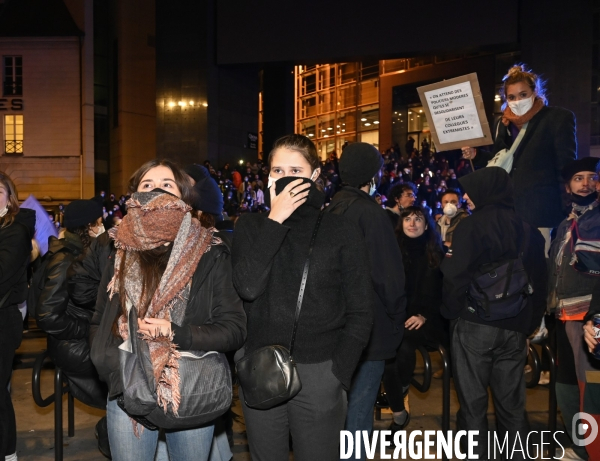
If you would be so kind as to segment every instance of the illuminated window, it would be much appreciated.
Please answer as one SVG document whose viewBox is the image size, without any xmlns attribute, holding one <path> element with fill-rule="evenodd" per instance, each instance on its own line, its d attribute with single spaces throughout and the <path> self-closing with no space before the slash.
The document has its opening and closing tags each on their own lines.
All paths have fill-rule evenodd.
<svg viewBox="0 0 600 461">
<path fill-rule="evenodd" d="M 22 56 L 3 56 L 3 96 L 22 96 L 23 93 L 22 88 L 23 83 L 22 62 Z"/>
<path fill-rule="evenodd" d="M 23 139 L 24 129 L 23 115 L 5 115 L 4 120 L 5 154 L 23 154 Z"/>
</svg>

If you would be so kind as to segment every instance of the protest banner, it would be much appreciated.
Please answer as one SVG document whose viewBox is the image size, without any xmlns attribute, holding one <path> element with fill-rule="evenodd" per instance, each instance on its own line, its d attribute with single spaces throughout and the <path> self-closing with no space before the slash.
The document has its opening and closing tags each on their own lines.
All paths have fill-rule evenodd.
<svg viewBox="0 0 600 461">
<path fill-rule="evenodd" d="M 489 145 L 493 143 L 476 72 L 466 75 L 446 80 L 417 88 L 418 93 L 429 124 L 432 136 L 438 151 L 457 149 L 467 146 L 474 147 L 478 146 Z"/>
</svg>

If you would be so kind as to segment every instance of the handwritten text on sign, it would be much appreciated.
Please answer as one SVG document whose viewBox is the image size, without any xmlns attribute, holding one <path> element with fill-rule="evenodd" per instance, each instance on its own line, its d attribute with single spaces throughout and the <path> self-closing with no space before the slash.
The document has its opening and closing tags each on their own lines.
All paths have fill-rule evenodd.
<svg viewBox="0 0 600 461">
<path fill-rule="evenodd" d="M 424 93 L 440 143 L 444 144 L 454 142 L 484 137 L 479 118 L 470 83 L 464 82 L 458 84 L 427 92 Z"/>
</svg>

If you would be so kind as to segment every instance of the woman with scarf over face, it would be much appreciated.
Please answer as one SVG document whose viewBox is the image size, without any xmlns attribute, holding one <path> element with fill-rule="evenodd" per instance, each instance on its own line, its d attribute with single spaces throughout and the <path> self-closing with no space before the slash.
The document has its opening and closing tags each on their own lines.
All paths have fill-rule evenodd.
<svg viewBox="0 0 600 461">
<path fill-rule="evenodd" d="M 126 313 L 130 307 L 137 310 L 139 332 L 147 339 L 155 375 L 161 376 L 156 389 L 159 404 L 171 405 L 176 412 L 178 404 L 178 351 L 211 351 L 224 352 L 240 348 L 244 342 L 246 320 L 241 301 L 232 286 L 230 257 L 227 248 L 214 236 L 215 228 L 204 228 L 191 212 L 191 184 L 183 171 L 169 160 L 153 160 L 140 167 L 131 177 L 129 187 L 131 198 L 127 203 L 128 212 L 120 226 L 109 231 L 114 240 L 116 249 L 104 272 L 92 325 L 92 359 L 102 379 L 107 382 L 109 390 L 107 407 L 108 429 L 113 461 L 152 461 L 156 453 L 159 431 L 146 429 L 133 420 L 118 406 L 116 398 L 123 392 L 120 374 L 118 347 L 129 335 Z M 207 460 L 211 449 L 214 426 L 209 424 L 198 428 L 165 431 L 168 454 L 171 461 Z"/>
<path fill-rule="evenodd" d="M 520 134 L 522 135 L 520 142 L 512 155 L 513 159 L 509 171 L 514 187 L 515 209 L 518 215 L 529 224 L 539 229 L 546 241 L 546 255 L 550 246 L 550 232 L 566 217 L 561 196 L 564 186 L 561 182 L 561 174 L 563 167 L 577 157 L 576 127 L 574 114 L 570 111 L 559 107 L 548 107 L 545 92 L 544 83 L 539 76 L 526 69 L 524 65 L 514 65 L 505 76 L 500 93 L 503 100 L 503 115 L 493 129 L 494 143 L 492 150 L 487 152 L 483 149 L 478 150 L 470 147 L 462 147 L 463 158 L 472 160 L 476 167 L 483 167 L 498 153 L 504 150 L 510 151 Z"/>
<path fill-rule="evenodd" d="M 406 405 L 409 387 L 416 364 L 416 349 L 420 344 L 436 350 L 440 342 L 446 346 L 447 336 L 442 320 L 440 309 L 442 301 L 442 274 L 439 267 L 444 257 L 444 253 L 440 236 L 430 215 L 423 208 L 416 206 L 409 206 L 401 212 L 396 233 L 401 252 L 406 276 L 407 304 L 407 318 L 402 342 L 396 356 L 395 360 L 387 361 L 383 382 L 393 415 L 393 420 L 390 430 L 394 431 L 403 430 L 410 422 L 410 414 Z"/>
<path fill-rule="evenodd" d="M 0 171 L 0 459 L 16 461 L 16 428 L 15 415 L 9 390 L 14 355 L 21 342 L 23 331 L 23 317 L 17 306 L 27 298 L 27 266 L 30 260 L 31 250 L 31 240 L 33 236 L 35 223 L 35 212 L 19 208 L 17 191 L 13 182 L 9 176 Z"/>
<path fill-rule="evenodd" d="M 267 410 L 252 409 L 245 404 L 241 387 L 240 394 L 246 425 L 251 456 L 254 461 L 288 460 L 290 432 L 293 439 L 294 460 L 299 461 L 339 459 L 339 434 L 344 428 L 347 405 L 346 393 L 361 353 L 368 341 L 372 325 L 374 296 L 365 242 L 359 228 L 342 216 L 324 212 L 310 259 L 310 266 L 299 319 L 294 349 L 294 357 L 302 387 L 301 391 L 289 401 Z M 265 196 L 270 213 L 244 214 L 236 224 L 233 242 L 234 284 L 244 304 L 248 319 L 248 337 L 243 350 L 236 355 L 236 359 L 261 347 L 278 344 L 289 348 L 300 286 L 311 239 L 325 196 L 314 181 L 320 174 L 320 162 L 315 146 L 306 136 L 289 135 L 277 140 L 269 156 L 269 191 Z"/>
</svg>

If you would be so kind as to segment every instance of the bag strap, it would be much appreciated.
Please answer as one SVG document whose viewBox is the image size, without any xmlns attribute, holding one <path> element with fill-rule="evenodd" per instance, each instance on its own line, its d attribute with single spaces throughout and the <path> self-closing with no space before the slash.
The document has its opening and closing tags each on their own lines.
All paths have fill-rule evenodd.
<svg viewBox="0 0 600 461">
<path fill-rule="evenodd" d="M 0 302 L 0 308 L 2 308 L 3 307 L 11 292 L 10 288 Z"/>
<path fill-rule="evenodd" d="M 299 316 L 303 300 L 303 297 L 306 285 L 310 262 L 310 257 L 313 249 L 317 234 L 324 212 L 322 210 L 319 214 L 311 239 L 307 258 L 304 265 L 303 275 L 296 306 L 295 317 L 291 340 L 290 347 L 290 358 L 292 358 Z"/>
</svg>

